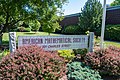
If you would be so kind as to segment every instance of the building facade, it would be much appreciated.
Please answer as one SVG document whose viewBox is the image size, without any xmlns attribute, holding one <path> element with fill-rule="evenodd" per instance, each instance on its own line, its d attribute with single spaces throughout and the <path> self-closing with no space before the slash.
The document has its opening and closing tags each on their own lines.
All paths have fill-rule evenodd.
<svg viewBox="0 0 120 80">
<path fill-rule="evenodd" d="M 106 13 L 106 24 L 117 25 L 115 24 L 120 24 L 120 6 L 116 6 L 112 7 L 108 7 Z"/>
<path fill-rule="evenodd" d="M 112 7 L 108 7 L 106 10 L 106 24 L 117 25 L 115 24 L 120 24 L 120 6 L 116 6 Z M 60 23 L 60 24 L 62 27 L 72 25 L 77 25 L 79 22 L 79 17 L 80 13 L 75 13 L 77 14 L 73 14 L 65 16 L 65 17 Z"/>
</svg>

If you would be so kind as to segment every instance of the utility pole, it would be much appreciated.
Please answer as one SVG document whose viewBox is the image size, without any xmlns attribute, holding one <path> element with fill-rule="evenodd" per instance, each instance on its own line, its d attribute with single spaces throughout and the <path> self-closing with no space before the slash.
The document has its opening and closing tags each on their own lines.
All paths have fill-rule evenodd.
<svg viewBox="0 0 120 80">
<path fill-rule="evenodd" d="M 105 26 L 106 14 L 106 0 L 104 0 L 103 8 L 103 12 L 102 23 L 101 34 L 101 38 L 100 47 L 102 50 L 104 46 L 103 42 L 104 44 L 104 38 Z"/>
</svg>

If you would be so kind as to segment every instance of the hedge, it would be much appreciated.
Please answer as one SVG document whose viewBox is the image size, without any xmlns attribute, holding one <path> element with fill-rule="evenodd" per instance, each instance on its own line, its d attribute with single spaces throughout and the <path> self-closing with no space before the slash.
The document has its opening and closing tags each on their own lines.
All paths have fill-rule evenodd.
<svg viewBox="0 0 120 80">
<path fill-rule="evenodd" d="M 116 41 L 120 41 L 120 25 L 107 25 L 105 31 L 105 39 L 107 40 Z"/>
</svg>

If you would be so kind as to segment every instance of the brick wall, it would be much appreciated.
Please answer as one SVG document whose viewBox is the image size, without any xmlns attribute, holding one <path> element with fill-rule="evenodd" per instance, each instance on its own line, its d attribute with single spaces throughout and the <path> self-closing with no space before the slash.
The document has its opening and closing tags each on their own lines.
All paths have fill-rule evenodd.
<svg viewBox="0 0 120 80">
<path fill-rule="evenodd" d="M 106 15 L 106 24 L 120 24 L 120 9 L 115 9 L 111 10 L 107 10 Z"/>
<path fill-rule="evenodd" d="M 106 13 L 106 24 L 120 24 L 120 6 L 117 6 L 113 7 L 108 7 Z M 65 17 L 60 23 L 60 24 L 62 27 L 70 25 L 77 25 L 79 21 L 79 18 L 78 18 L 80 14 L 78 13 L 76 14 L 74 14 L 66 16 Z"/>
</svg>

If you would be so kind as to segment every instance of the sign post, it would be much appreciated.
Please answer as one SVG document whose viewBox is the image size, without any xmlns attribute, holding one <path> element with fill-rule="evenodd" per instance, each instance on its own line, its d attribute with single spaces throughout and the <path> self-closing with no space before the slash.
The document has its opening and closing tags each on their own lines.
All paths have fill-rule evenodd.
<svg viewBox="0 0 120 80">
<path fill-rule="evenodd" d="M 14 52 L 16 49 L 16 32 L 9 32 L 9 45 L 10 53 Z"/>
<path fill-rule="evenodd" d="M 89 34 L 89 52 L 93 52 L 94 44 L 94 34 L 95 33 L 91 32 Z"/>
</svg>

